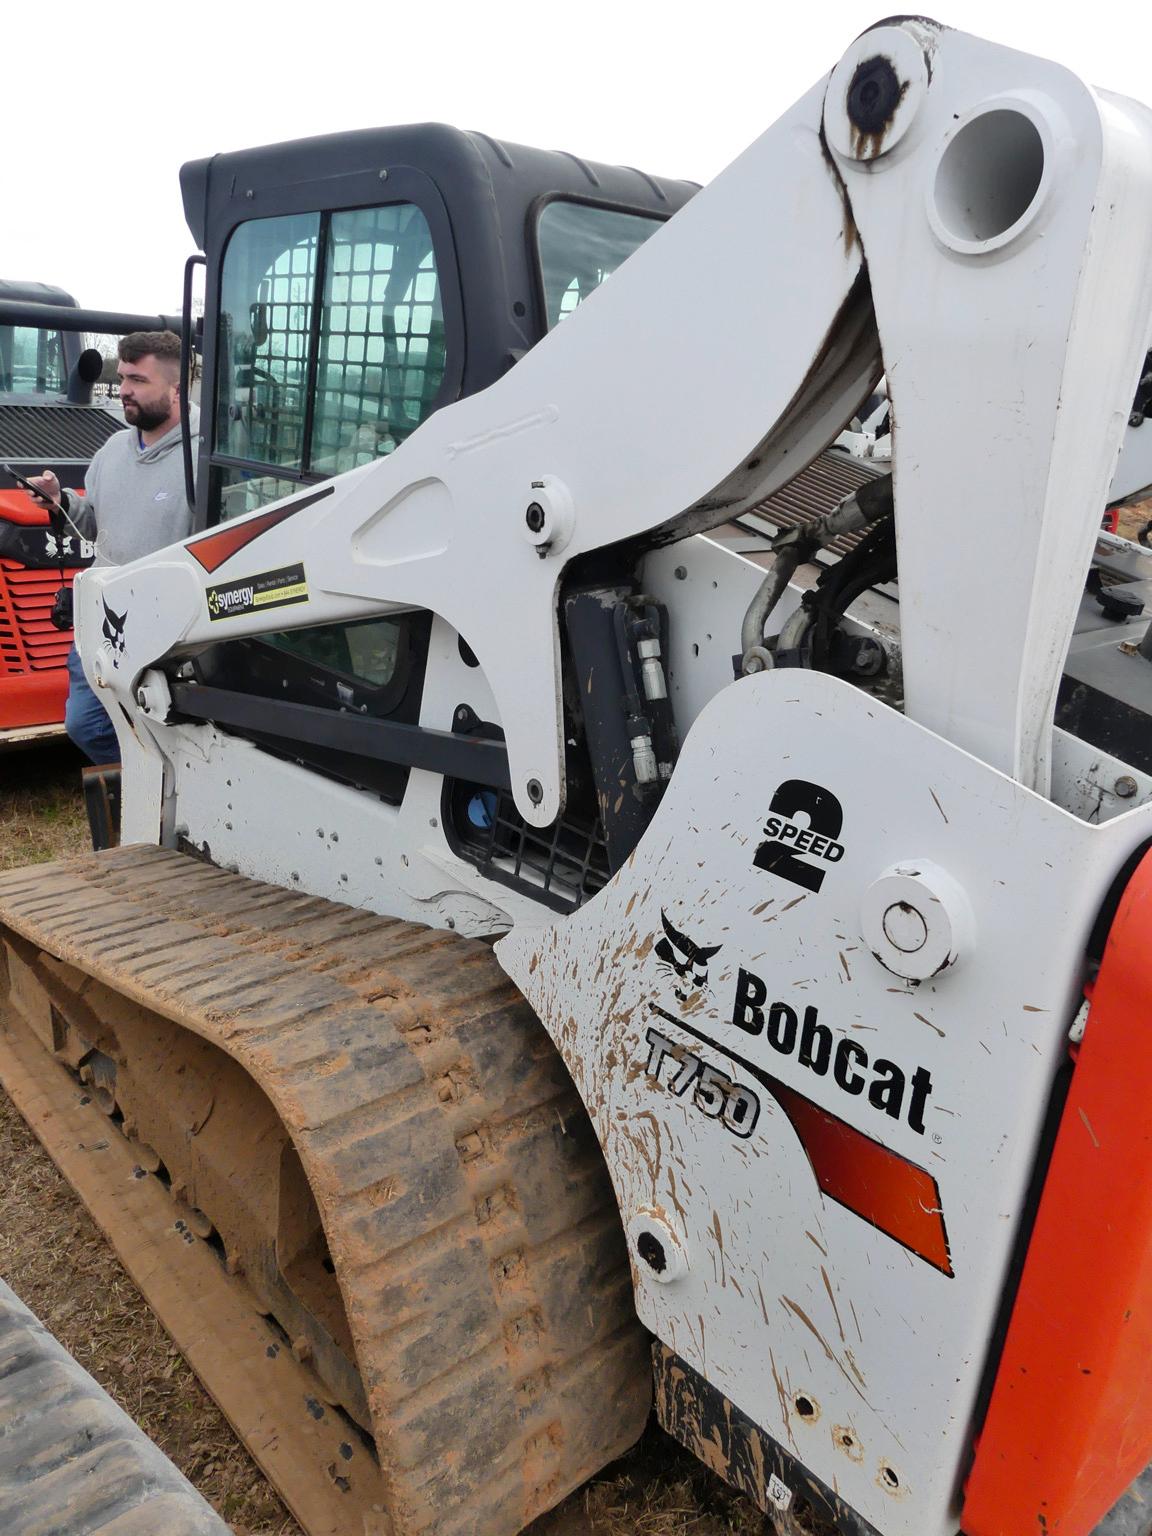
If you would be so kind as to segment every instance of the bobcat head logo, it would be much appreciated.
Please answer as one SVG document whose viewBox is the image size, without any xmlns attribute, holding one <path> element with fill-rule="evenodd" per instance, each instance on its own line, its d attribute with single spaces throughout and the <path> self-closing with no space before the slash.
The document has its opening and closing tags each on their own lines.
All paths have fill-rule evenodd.
<svg viewBox="0 0 1152 1536">
<path fill-rule="evenodd" d="M 688 1003 L 692 995 L 708 986 L 708 963 L 723 946 L 719 945 L 707 947 L 699 945 L 675 928 L 662 909 L 661 914 L 664 937 L 658 940 L 654 950 L 656 957 L 672 970 L 674 995 L 683 1004 Z"/>
<path fill-rule="evenodd" d="M 107 599 L 103 599 L 104 617 L 102 634 L 110 643 L 112 663 L 114 668 L 118 668 L 120 659 L 125 649 L 125 628 L 127 613 L 118 614 L 108 606 Z"/>
</svg>

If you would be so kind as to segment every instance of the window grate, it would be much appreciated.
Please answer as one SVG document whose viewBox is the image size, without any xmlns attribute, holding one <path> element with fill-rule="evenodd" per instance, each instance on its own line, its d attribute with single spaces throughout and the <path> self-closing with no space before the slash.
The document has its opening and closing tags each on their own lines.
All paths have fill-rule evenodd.
<svg viewBox="0 0 1152 1536">
<path fill-rule="evenodd" d="M 430 228 L 421 210 L 412 203 L 251 221 L 235 232 L 226 255 L 221 298 L 219 399 L 215 452 L 238 460 L 320 474 L 340 473 L 393 451 L 427 416 L 437 400 L 445 372 L 445 332 L 438 273 Z"/>
<path fill-rule="evenodd" d="M 477 828 L 467 814 L 453 818 L 459 852 L 492 877 L 534 896 L 546 895 L 559 910 L 574 910 L 605 887 L 610 874 L 606 841 L 601 821 L 570 815 L 541 830 L 525 823 L 507 791 L 476 791 L 471 803 L 481 802 L 490 821 L 486 829 Z"/>
</svg>

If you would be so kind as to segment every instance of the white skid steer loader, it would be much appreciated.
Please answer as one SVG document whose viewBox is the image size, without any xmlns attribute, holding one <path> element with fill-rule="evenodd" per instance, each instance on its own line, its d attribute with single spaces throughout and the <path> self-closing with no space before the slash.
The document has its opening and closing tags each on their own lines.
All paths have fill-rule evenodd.
<svg viewBox="0 0 1152 1536">
<path fill-rule="evenodd" d="M 146 561 L 88 572 L 76 583 L 80 652 L 123 748 L 121 848 L 0 878 L 7 1000 L 0 1070 L 308 1531 L 512 1536 L 636 1439 L 654 1397 L 662 1424 L 790 1529 L 808 1507 L 847 1536 L 1125 1536 L 1150 1529 L 1137 1480 L 1152 1457 L 1152 965 L 1151 556 L 1100 531 L 1152 324 L 1152 115 L 1050 64 L 911 17 L 866 30 L 824 79 L 585 298 L 578 278 L 538 290 L 564 320 L 482 390 L 391 432 L 419 370 L 471 301 L 449 270 L 447 221 L 380 280 L 393 317 L 377 361 L 389 405 L 366 461 L 335 478 L 291 447 L 339 415 L 354 384 L 328 333 L 356 308 L 357 246 L 327 211 L 309 236 L 263 215 L 229 237 L 265 285 L 252 303 L 226 253 L 209 324 L 202 473 L 240 509 Z M 317 302 L 298 331 L 313 393 L 303 407 L 261 360 L 286 266 L 252 241 L 311 255 Z M 826 450 L 885 373 L 893 426 L 892 478 Z M 74 1153 L 77 1094 L 67 1067 L 122 1126 L 120 1160 L 158 1175 L 133 1181 Z M 204 219 L 247 184 L 203 176 Z M 387 196 L 417 208 L 417 172 L 399 169 Z M 374 248 L 400 252 L 413 220 L 397 214 Z M 956 419 L 981 450 L 955 461 Z"/>
</svg>

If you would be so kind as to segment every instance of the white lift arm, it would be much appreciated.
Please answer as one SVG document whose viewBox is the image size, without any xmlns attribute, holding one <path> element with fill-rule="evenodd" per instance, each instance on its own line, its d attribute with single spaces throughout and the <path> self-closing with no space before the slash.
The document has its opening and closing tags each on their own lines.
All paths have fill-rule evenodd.
<svg viewBox="0 0 1152 1536">
<path fill-rule="evenodd" d="M 395 455 L 228 527 L 266 530 L 208 570 L 203 560 L 222 543 L 213 533 L 124 568 L 95 570 L 78 585 L 80 646 L 91 681 L 109 692 L 123 743 L 143 675 L 169 654 L 190 653 L 222 636 L 208 605 L 212 590 L 302 564 L 308 601 L 229 620 L 228 637 L 423 607 L 450 621 L 475 652 L 494 692 L 506 738 L 517 807 L 530 824 L 550 825 L 564 802 L 557 583 L 569 560 L 625 538 L 672 540 L 723 522 L 785 482 L 838 432 L 885 365 L 897 434 L 896 497 L 903 653 L 908 715 L 1028 785 L 1046 792 L 1053 698 L 1144 350 L 1152 301 L 1152 123 L 1143 107 L 1095 93 L 1061 67 L 913 19 L 867 31 L 835 68 L 495 387 L 436 414 Z M 960 418 L 981 451 L 956 464 L 954 424 Z"/>
</svg>

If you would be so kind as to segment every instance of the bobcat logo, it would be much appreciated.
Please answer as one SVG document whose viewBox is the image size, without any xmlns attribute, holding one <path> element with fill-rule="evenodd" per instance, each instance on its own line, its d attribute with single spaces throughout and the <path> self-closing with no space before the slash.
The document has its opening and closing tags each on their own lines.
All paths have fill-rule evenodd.
<svg viewBox="0 0 1152 1536">
<path fill-rule="evenodd" d="M 118 668 L 120 659 L 125 649 L 125 628 L 127 613 L 118 614 L 108 606 L 107 599 L 103 599 L 104 617 L 102 634 L 110 643 L 112 664 L 114 668 Z"/>
<path fill-rule="evenodd" d="M 673 971 L 673 989 L 678 1002 L 688 1004 L 691 995 L 708 986 L 708 963 L 723 946 L 701 946 L 677 930 L 670 922 L 662 908 L 661 918 L 665 936 L 656 943 L 654 951 L 657 958 Z"/>
</svg>

